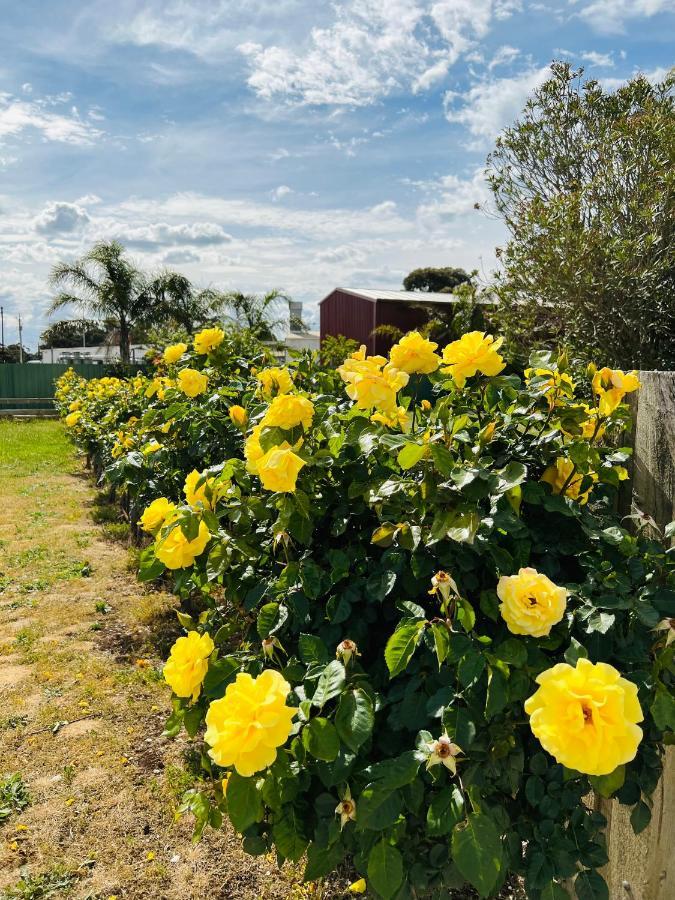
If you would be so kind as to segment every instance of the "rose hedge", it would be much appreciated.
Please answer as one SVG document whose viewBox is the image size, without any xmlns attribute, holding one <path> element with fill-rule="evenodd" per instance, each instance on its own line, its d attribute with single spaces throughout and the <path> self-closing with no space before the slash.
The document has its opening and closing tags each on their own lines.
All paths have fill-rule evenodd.
<svg viewBox="0 0 675 900">
<path fill-rule="evenodd" d="M 81 400 L 71 432 L 91 454 L 120 444 L 110 433 L 137 402 L 133 431 L 163 443 L 154 453 L 125 448 L 107 468 L 109 477 L 148 506 L 141 523 L 155 539 L 142 553 L 141 579 L 172 575 L 175 592 L 199 612 L 179 616 L 189 635 L 176 643 L 164 673 L 175 693 L 167 733 L 203 737 L 202 766 L 214 776 L 213 789 L 189 792 L 183 807 L 196 815 L 198 831 L 228 815 L 251 854 L 276 850 L 279 861 L 306 857 L 306 879 L 320 878 L 347 863 L 379 897 L 442 896 L 468 882 L 484 897 L 495 895 L 510 874 L 523 875 L 528 896 L 549 900 L 568 896 L 562 883 L 571 878 L 581 900 L 608 896 L 599 869 L 607 860 L 602 817 L 581 802 L 590 789 L 631 806 L 634 830 L 646 827 L 664 748 L 674 730 L 672 622 L 675 610 L 674 556 L 649 528 L 625 528 L 616 501 L 629 453 L 614 444 L 628 423 L 624 395 L 639 388 L 635 376 L 604 369 L 575 377 L 564 358 L 537 354 L 524 375 L 505 374 L 498 341 L 474 332 L 442 351 L 416 334 L 405 336 L 386 360 L 357 352 L 336 372 L 323 372 L 307 358 L 289 369 L 252 371 L 219 341 L 187 351 L 167 350 L 168 365 L 207 374 L 205 390 L 188 403 L 172 385 L 151 398 L 127 382 L 115 397 L 98 399 L 96 387 L 65 379 L 60 397 L 65 411 Z"/>
</svg>

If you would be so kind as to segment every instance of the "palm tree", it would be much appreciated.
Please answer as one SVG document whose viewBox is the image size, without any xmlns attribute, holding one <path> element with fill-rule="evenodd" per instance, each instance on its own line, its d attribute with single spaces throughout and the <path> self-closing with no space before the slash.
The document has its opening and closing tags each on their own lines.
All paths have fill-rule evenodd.
<svg viewBox="0 0 675 900">
<path fill-rule="evenodd" d="M 152 301 L 157 319 L 165 321 L 173 320 L 190 334 L 194 332 L 195 326 L 203 324 L 212 317 L 221 300 L 221 295 L 213 289 L 195 290 L 189 279 L 177 272 L 164 271 L 157 274 L 147 286 L 147 291 Z"/>
<path fill-rule="evenodd" d="M 67 306 L 75 306 L 83 313 L 95 318 L 112 320 L 119 333 L 120 358 L 123 363 L 130 363 L 130 330 L 135 325 L 140 325 L 149 319 L 155 301 L 148 291 L 145 276 L 124 256 L 125 248 L 116 241 L 96 243 L 81 259 L 72 263 L 62 262 L 53 267 L 50 277 L 50 285 L 62 289 L 53 300 L 49 309 L 50 314 Z"/>
<path fill-rule="evenodd" d="M 286 324 L 286 320 L 283 314 L 284 304 L 288 301 L 288 297 L 281 291 L 274 289 L 262 295 L 252 294 L 247 294 L 237 291 L 233 291 L 223 294 L 218 304 L 231 312 L 231 317 L 237 326 L 246 328 L 258 339 L 264 341 L 272 341 L 276 339 L 274 332 L 276 328 Z"/>
</svg>

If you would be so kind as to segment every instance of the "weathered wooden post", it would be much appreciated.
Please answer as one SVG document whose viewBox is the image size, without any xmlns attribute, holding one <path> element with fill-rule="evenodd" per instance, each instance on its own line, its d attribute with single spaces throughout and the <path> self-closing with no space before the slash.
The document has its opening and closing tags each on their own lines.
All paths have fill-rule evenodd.
<svg viewBox="0 0 675 900">
<path fill-rule="evenodd" d="M 629 819 L 630 809 L 614 801 L 599 800 L 599 809 L 607 818 L 607 836 L 609 863 L 602 872 L 609 886 L 610 900 L 675 900 L 675 748 L 669 747 L 665 759 L 663 776 L 654 794 L 651 824 L 640 834 L 634 835 Z M 652 517 L 660 528 L 675 519 L 675 372 L 640 372 L 641 389 L 630 397 L 634 414 L 632 475 L 633 505 Z"/>
</svg>

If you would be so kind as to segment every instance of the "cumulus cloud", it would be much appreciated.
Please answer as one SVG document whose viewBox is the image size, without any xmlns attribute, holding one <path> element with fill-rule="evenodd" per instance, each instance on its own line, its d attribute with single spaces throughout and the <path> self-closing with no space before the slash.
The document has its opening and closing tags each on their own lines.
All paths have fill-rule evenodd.
<svg viewBox="0 0 675 900">
<path fill-rule="evenodd" d="M 592 0 L 588 2 L 581 0 L 569 0 L 570 5 L 578 7 L 578 16 L 587 22 L 597 32 L 607 34 L 625 33 L 627 22 L 636 19 L 651 18 L 659 14 L 675 13 L 675 0 Z"/>
<path fill-rule="evenodd" d="M 446 116 L 448 120 L 466 126 L 478 146 L 488 145 L 503 127 L 514 120 L 521 111 L 529 94 L 539 86 L 548 76 L 551 70 L 547 67 L 529 69 L 513 77 L 499 78 L 488 78 L 475 83 L 465 94 L 450 93 L 446 94 Z"/>
<path fill-rule="evenodd" d="M 75 107 L 63 111 L 62 106 L 68 99 L 66 95 L 36 100 L 20 99 L 8 93 L 0 93 L 0 144 L 10 138 L 16 138 L 23 132 L 38 131 L 44 140 L 82 146 L 91 146 L 102 136 L 103 132 L 81 118 Z"/>
<path fill-rule="evenodd" d="M 294 192 L 288 185 L 280 185 L 271 192 L 272 199 L 276 202 L 280 200 L 284 197 Z"/>
<path fill-rule="evenodd" d="M 209 222 L 196 222 L 188 224 L 178 224 L 154 223 L 142 226 L 126 228 L 123 232 L 119 234 L 119 239 L 132 246 L 141 247 L 148 247 L 166 245 L 187 245 L 204 246 L 224 244 L 230 242 L 232 238 L 220 225 Z"/>
<path fill-rule="evenodd" d="M 187 249 L 185 250 L 173 250 L 168 252 L 163 255 L 162 260 L 164 263 L 174 265 L 191 263 L 200 261 L 201 257 L 192 250 Z"/>
<path fill-rule="evenodd" d="M 76 203 L 64 202 L 52 202 L 47 204 L 40 214 L 35 218 L 34 223 L 35 230 L 45 235 L 57 235 L 63 233 L 72 233 L 80 230 L 91 220 L 85 208 Z"/>
<path fill-rule="evenodd" d="M 292 104 L 365 106 L 398 90 L 425 90 L 445 77 L 450 67 L 488 31 L 493 18 L 506 18 L 521 8 L 520 3 L 511 0 L 350 0 L 335 7 L 335 21 L 326 27 L 313 27 L 306 42 L 298 49 L 297 42 L 289 45 L 242 42 L 238 48 L 248 62 L 250 69 L 248 84 L 262 99 L 279 97 Z"/>
</svg>

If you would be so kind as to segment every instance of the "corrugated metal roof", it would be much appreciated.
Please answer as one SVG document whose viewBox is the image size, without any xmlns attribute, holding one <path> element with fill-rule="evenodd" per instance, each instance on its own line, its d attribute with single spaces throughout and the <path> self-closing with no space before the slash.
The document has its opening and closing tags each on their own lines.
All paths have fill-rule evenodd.
<svg viewBox="0 0 675 900">
<path fill-rule="evenodd" d="M 336 287 L 325 297 L 319 303 L 326 299 L 336 290 L 362 297 L 372 302 L 382 301 L 395 301 L 451 304 L 457 302 L 457 298 L 451 294 L 397 290 L 362 289 L 352 288 Z"/>
</svg>

